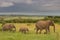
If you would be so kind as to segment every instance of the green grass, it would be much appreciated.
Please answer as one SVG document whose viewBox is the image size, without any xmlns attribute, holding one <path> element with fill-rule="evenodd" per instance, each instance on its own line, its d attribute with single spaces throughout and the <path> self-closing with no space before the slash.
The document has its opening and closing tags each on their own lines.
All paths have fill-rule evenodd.
<svg viewBox="0 0 60 40">
<path fill-rule="evenodd" d="M 15 32 L 1 32 L 0 30 L 0 40 L 60 40 L 59 36 L 60 38 L 60 25 L 56 24 L 55 23 L 56 27 L 56 32 L 58 33 L 54 33 L 52 30 L 54 29 L 51 28 L 51 32 L 47 34 L 42 34 L 44 33 L 40 34 L 36 34 L 34 30 L 35 24 L 34 23 L 30 23 L 30 25 L 26 25 L 29 23 L 14 23 L 15 27 L 16 25 L 16 30 L 18 31 Z M 21 34 L 23 33 L 18 32 L 19 28 L 22 26 L 27 26 L 28 27 L 30 31 L 26 34 Z M 1 23 L 0 25 L 1 27 Z"/>
<path fill-rule="evenodd" d="M 56 36 L 57 38 L 57 34 L 56 33 L 46 34 L 35 34 L 33 33 L 29 34 L 31 33 L 27 34 L 23 34 L 19 32 L 14 32 L 16 33 L 10 32 L 0 32 L 0 40 L 57 40 Z"/>
</svg>

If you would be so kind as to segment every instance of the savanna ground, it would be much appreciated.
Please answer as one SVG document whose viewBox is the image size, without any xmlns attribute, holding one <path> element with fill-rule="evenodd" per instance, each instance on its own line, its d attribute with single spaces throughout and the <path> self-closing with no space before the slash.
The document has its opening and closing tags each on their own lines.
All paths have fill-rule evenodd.
<svg viewBox="0 0 60 40">
<path fill-rule="evenodd" d="M 50 27 L 51 30 L 50 33 L 46 34 L 43 34 L 44 30 L 43 30 L 42 34 L 36 34 L 34 29 L 35 27 L 35 23 L 11 23 L 14 24 L 16 27 L 16 32 L 0 32 L 0 40 L 60 40 L 60 24 L 55 24 L 56 28 L 55 27 L 56 32 L 54 34 L 53 30 L 53 26 Z M 21 27 L 24 26 L 28 27 L 30 31 L 26 34 L 25 34 L 18 32 L 20 27 Z"/>
</svg>

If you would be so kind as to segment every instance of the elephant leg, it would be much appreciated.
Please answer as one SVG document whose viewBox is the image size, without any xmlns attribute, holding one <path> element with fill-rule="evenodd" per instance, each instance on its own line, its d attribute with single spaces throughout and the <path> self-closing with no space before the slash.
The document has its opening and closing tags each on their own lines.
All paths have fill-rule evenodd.
<svg viewBox="0 0 60 40">
<path fill-rule="evenodd" d="M 5 31 L 7 31 L 3 29 L 2 32 Z"/>
<path fill-rule="evenodd" d="M 2 32 L 6 30 L 4 29 L 2 29 Z"/>
<path fill-rule="evenodd" d="M 24 30 L 21 30 L 22 33 L 24 33 Z"/>
<path fill-rule="evenodd" d="M 48 28 L 48 32 L 50 32 L 49 26 Z"/>
<path fill-rule="evenodd" d="M 45 28 L 46 32 L 43 33 L 46 34 L 47 34 L 47 28 L 46 30 Z"/>
<path fill-rule="evenodd" d="M 12 31 L 15 32 L 15 30 Z"/>
<path fill-rule="evenodd" d="M 40 30 L 39 32 L 41 35 L 42 30 Z"/>
<path fill-rule="evenodd" d="M 24 31 L 24 34 L 26 34 L 26 31 Z"/>
<path fill-rule="evenodd" d="M 36 29 L 36 34 L 38 34 L 38 30 L 40 29 Z"/>
<path fill-rule="evenodd" d="M 13 29 L 9 29 L 10 33 L 12 30 Z"/>
</svg>

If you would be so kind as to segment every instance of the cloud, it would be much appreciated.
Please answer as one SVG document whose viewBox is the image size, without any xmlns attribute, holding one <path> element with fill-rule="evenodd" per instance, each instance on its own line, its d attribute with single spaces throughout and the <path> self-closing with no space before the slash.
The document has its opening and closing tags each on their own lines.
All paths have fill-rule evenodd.
<svg viewBox="0 0 60 40">
<path fill-rule="evenodd" d="M 22 3 L 31 3 L 32 0 L 0 0 L 0 1 L 11 2 Z"/>
<path fill-rule="evenodd" d="M 52 2 L 43 4 L 42 6 L 41 4 L 42 8 L 43 8 L 47 10 L 60 10 L 60 3 L 57 2 L 59 1 L 54 1 Z"/>
<path fill-rule="evenodd" d="M 50 10 L 52 11 L 56 10 L 60 10 L 60 0 L 38 0 L 36 4 L 38 10 L 43 11 L 49 11 L 47 10 L 51 11 Z M 36 1 L 35 0 L 35 2 L 36 2 Z"/>
<path fill-rule="evenodd" d="M 38 11 L 50 11 L 51 10 L 51 11 L 54 11 L 54 10 L 60 10 L 60 0 L 0 0 L 0 7 L 7 7 L 7 8 L 11 6 L 14 6 L 13 8 L 14 8 L 14 10 L 18 10 L 18 11 L 21 11 L 21 9 L 22 9 L 23 12 L 23 9 L 24 9 L 24 12 L 25 10 L 31 10 L 33 7 L 35 10 L 38 10 Z M 25 6 L 25 4 L 29 6 Z M 15 4 L 18 4 L 18 6 L 16 5 Z M 24 4 L 24 7 L 22 6 Z M 14 8 L 16 6 L 16 8 Z M 10 9 L 12 9 L 11 7 Z M 22 8 L 20 9 L 20 8 Z M 14 4 L 15 3 L 15 4 Z M 22 4 L 21 3 L 22 3 Z M 21 4 L 21 5 L 20 5 Z M 21 6 L 22 6 L 22 7 Z M 6 9 L 6 8 L 5 8 Z M 18 10 L 19 9 L 19 10 Z"/>
<path fill-rule="evenodd" d="M 0 2 L 0 7 L 7 7 L 15 5 L 11 2 Z"/>
</svg>

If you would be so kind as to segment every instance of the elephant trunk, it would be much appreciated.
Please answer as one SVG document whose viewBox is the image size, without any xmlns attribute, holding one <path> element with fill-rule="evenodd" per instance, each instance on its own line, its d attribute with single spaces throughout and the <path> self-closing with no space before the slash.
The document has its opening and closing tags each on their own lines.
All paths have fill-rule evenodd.
<svg viewBox="0 0 60 40">
<path fill-rule="evenodd" d="M 14 31 L 16 31 L 16 26 L 15 29 Z"/>
<path fill-rule="evenodd" d="M 16 27 L 15 30 L 16 32 Z"/>
<path fill-rule="evenodd" d="M 16 31 L 16 27 L 14 26 L 13 28 L 15 29 L 13 31 L 15 32 Z"/>
</svg>

